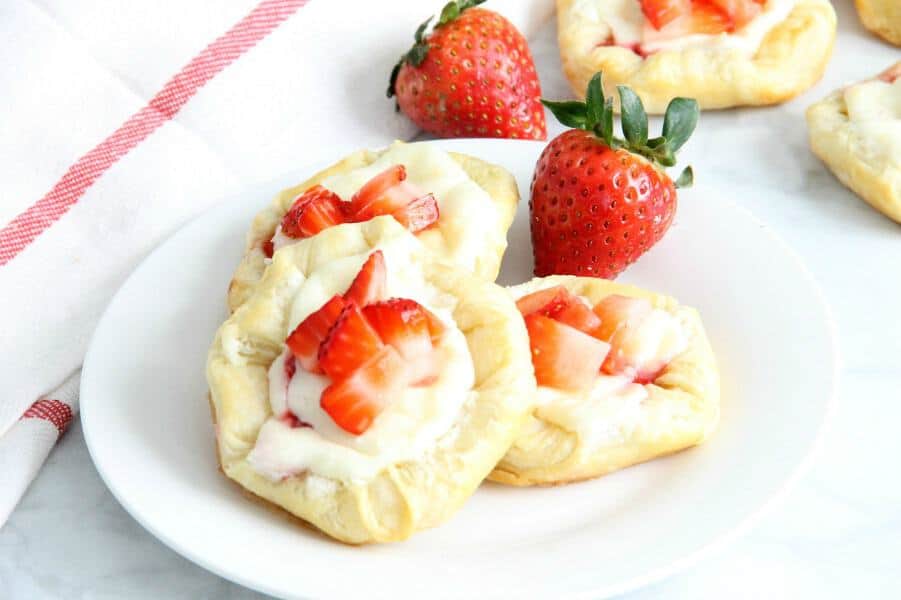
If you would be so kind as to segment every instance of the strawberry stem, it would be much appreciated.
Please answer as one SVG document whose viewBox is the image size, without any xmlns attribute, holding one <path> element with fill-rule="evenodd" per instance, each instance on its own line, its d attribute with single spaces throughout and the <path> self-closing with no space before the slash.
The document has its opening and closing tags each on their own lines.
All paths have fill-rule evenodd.
<svg viewBox="0 0 901 600">
<path fill-rule="evenodd" d="M 676 153 L 686 142 L 696 127 L 699 117 L 699 107 L 695 99 L 676 97 L 668 104 L 665 115 L 662 135 L 648 140 L 648 118 L 640 98 L 629 86 L 617 85 L 621 109 L 621 127 L 625 139 L 614 136 L 613 115 L 613 97 L 605 97 L 602 84 L 602 73 L 598 72 L 591 79 L 587 87 L 585 102 L 575 101 L 558 102 L 542 99 L 542 103 L 553 113 L 560 123 L 569 127 L 591 131 L 609 147 L 615 149 L 622 148 L 644 157 L 653 163 L 665 168 L 676 165 Z M 692 170 L 688 166 L 676 181 L 676 187 L 689 187 L 693 180 Z"/>
<path fill-rule="evenodd" d="M 396 80 L 401 69 L 404 64 L 409 64 L 415 67 L 420 66 L 427 56 L 429 46 L 426 36 L 427 27 L 434 17 L 431 16 L 418 26 L 414 34 L 414 45 L 405 53 L 401 57 L 392 69 L 386 94 L 389 99 L 396 94 L 395 88 Z M 485 2 L 487 0 L 451 0 L 443 8 L 434 28 L 441 27 L 457 19 L 462 12 Z M 395 109 L 399 111 L 399 106 L 395 103 Z"/>
</svg>

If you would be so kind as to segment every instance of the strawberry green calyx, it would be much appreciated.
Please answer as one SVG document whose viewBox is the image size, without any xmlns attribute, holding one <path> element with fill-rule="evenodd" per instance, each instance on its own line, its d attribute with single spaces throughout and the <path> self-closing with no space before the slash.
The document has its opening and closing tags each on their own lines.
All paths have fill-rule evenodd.
<svg viewBox="0 0 901 600">
<path fill-rule="evenodd" d="M 642 156 L 651 162 L 664 168 L 674 166 L 676 162 L 676 153 L 686 142 L 696 127 L 699 117 L 699 107 L 696 100 L 682 97 L 674 98 L 667 107 L 661 136 L 649 139 L 647 114 L 639 97 L 631 88 L 623 85 L 617 86 L 621 108 L 621 125 L 624 139 L 614 136 L 613 117 L 613 97 L 604 98 L 602 83 L 602 74 L 598 71 L 588 83 L 585 102 L 575 101 L 554 102 L 542 99 L 543 103 L 563 125 L 592 132 L 612 149 L 624 149 Z M 675 185 L 680 188 L 689 187 L 693 182 L 693 171 L 689 165 L 676 179 Z"/>
<path fill-rule="evenodd" d="M 395 83 L 400 70 L 405 63 L 416 67 L 420 66 L 425 59 L 429 49 L 429 45 L 426 39 L 426 31 L 434 16 L 429 16 L 416 30 L 414 36 L 414 44 L 411 49 L 402 55 L 397 63 L 393 68 L 390 77 L 389 85 L 387 89 L 387 98 L 395 96 Z M 441 27 L 457 19 L 462 12 L 485 2 L 487 0 L 452 0 L 443 7 L 438 20 L 434 28 Z"/>
</svg>

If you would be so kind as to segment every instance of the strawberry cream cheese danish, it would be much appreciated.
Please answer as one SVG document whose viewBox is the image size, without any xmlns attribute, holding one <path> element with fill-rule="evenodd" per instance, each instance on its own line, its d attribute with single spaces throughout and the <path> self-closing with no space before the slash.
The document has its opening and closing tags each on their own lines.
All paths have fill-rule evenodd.
<svg viewBox="0 0 901 600">
<path fill-rule="evenodd" d="M 550 276 L 509 288 L 525 321 L 537 383 L 536 407 L 509 451 L 490 476 L 493 480 L 514 485 L 557 484 L 592 478 L 701 443 L 715 430 L 719 417 L 719 378 L 715 359 L 697 312 L 670 298 L 606 280 L 571 276 Z"/>
<path fill-rule="evenodd" d="M 806 113 L 811 149 L 843 183 L 876 209 L 896 221 L 901 223 L 901 61 L 875 78 L 851 85 L 834 92 L 823 100 L 810 106 Z"/>
<path fill-rule="evenodd" d="M 424 245 L 445 260 L 492 282 L 496 276 L 506 247 L 506 234 L 514 216 L 519 196 L 514 178 L 502 168 L 465 155 L 445 152 L 430 144 L 394 142 L 388 149 L 378 152 L 364 150 L 354 153 L 296 186 L 280 192 L 268 207 L 257 215 L 247 236 L 244 258 L 234 274 L 228 293 L 229 308 L 233 311 L 250 296 L 275 251 L 335 226 L 366 221 L 378 216 L 391 216 L 421 240 Z"/>
<path fill-rule="evenodd" d="M 830 56 L 836 29 L 836 15 L 828 0 L 557 0 L 559 42 L 563 67 L 575 93 L 580 95 L 595 72 L 603 70 L 609 93 L 619 84 L 627 84 L 638 94 L 649 112 L 661 114 L 670 100 L 678 96 L 694 97 L 703 109 L 780 103 L 811 87 L 821 77 Z"/>
<path fill-rule="evenodd" d="M 531 407 L 535 386 L 531 373 L 527 333 L 512 298 L 502 288 L 439 261 L 397 218 L 385 215 L 360 223 L 333 227 L 279 250 L 251 295 L 218 330 L 206 366 L 222 471 L 250 492 L 281 507 L 337 539 L 351 543 L 395 541 L 445 521 L 469 497 L 509 447 Z"/>
</svg>

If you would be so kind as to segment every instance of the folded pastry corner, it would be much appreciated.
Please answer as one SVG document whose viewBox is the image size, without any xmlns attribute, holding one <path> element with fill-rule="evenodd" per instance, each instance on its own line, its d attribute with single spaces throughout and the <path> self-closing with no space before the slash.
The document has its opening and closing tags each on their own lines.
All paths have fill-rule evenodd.
<svg viewBox="0 0 901 600">
<path fill-rule="evenodd" d="M 901 60 L 876 77 L 847 86 L 834 92 L 808 108 L 806 114 L 811 150 L 821 159 L 840 181 L 873 207 L 895 221 L 901 223 Z"/>
</svg>

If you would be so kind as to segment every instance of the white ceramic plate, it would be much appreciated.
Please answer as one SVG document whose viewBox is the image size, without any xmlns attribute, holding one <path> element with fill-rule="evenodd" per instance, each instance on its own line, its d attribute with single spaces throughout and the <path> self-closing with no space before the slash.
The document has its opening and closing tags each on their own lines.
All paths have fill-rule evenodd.
<svg viewBox="0 0 901 600">
<path fill-rule="evenodd" d="M 81 402 L 85 438 L 99 473 L 123 506 L 154 535 L 191 560 L 240 584 L 283 597 L 603 597 L 638 587 L 676 571 L 747 528 L 755 514 L 783 491 L 810 454 L 832 406 L 836 372 L 835 343 L 829 313 L 813 280 L 794 254 L 763 225 L 712 186 L 682 192 L 675 224 L 662 242 L 622 276 L 623 280 L 668 293 L 700 309 L 722 369 L 722 423 L 716 435 L 702 447 L 589 482 L 547 489 L 514 489 L 486 483 L 451 522 L 399 544 L 352 548 L 329 540 L 250 500 L 217 471 L 204 374 L 205 355 L 215 330 L 225 316 L 225 289 L 242 252 L 244 235 L 252 217 L 279 188 L 305 177 L 313 169 L 303 169 L 269 185 L 240 195 L 198 218 L 159 247 L 132 275 L 112 301 L 98 327 L 84 365 Z M 499 163 L 515 173 L 524 199 L 509 237 L 510 245 L 501 276 L 502 283 L 520 282 L 532 276 L 526 199 L 532 170 L 543 143 L 467 139 L 440 145 Z"/>
</svg>

